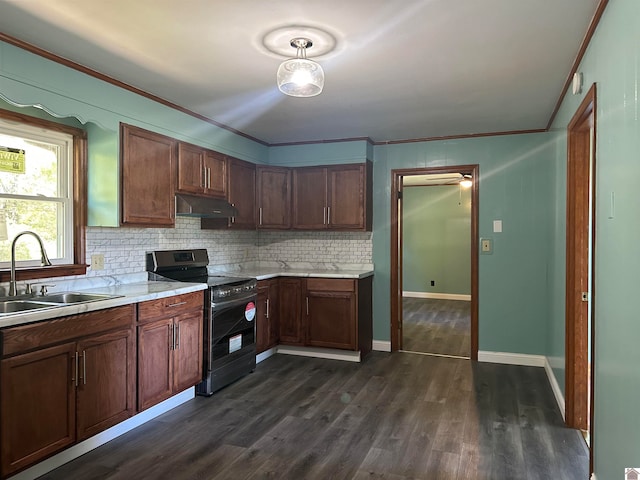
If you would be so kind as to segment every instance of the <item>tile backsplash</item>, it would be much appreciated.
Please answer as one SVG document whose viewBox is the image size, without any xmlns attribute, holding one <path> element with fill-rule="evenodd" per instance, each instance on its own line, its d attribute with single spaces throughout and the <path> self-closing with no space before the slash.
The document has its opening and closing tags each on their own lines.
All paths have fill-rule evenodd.
<svg viewBox="0 0 640 480">
<path fill-rule="evenodd" d="M 199 218 L 177 217 L 175 228 L 111 228 L 91 227 L 87 228 L 87 263 L 91 264 L 91 256 L 95 254 L 104 254 L 105 269 L 101 270 L 88 269 L 87 276 L 115 275 L 140 272 L 145 270 L 145 251 L 186 248 L 207 248 L 210 265 L 230 265 L 242 263 L 264 261 L 335 263 L 372 263 L 372 251 L 371 232 L 276 232 L 252 231 L 201 230 Z"/>
<path fill-rule="evenodd" d="M 344 264 L 372 264 L 372 251 L 371 232 L 287 232 L 260 232 L 258 236 L 258 260 L 269 262 L 304 262 Z"/>
</svg>

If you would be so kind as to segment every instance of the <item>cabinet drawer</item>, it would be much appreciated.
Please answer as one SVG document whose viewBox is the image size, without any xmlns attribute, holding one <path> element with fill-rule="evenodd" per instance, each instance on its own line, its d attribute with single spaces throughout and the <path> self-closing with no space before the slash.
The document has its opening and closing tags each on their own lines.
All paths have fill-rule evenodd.
<svg viewBox="0 0 640 480">
<path fill-rule="evenodd" d="M 314 278 L 308 278 L 306 281 L 307 290 L 317 291 L 321 291 L 354 292 L 356 288 L 355 280 L 351 279 Z"/>
<path fill-rule="evenodd" d="M 172 317 L 188 311 L 199 309 L 203 309 L 204 305 L 204 291 L 194 292 L 138 303 L 138 322 L 145 322 L 160 318 Z"/>
<path fill-rule="evenodd" d="M 134 318 L 134 304 L 101 310 L 25 325 L 9 328 L 2 330 L 2 353 L 3 357 L 70 340 L 101 332 L 122 328 L 129 328 L 133 326 Z"/>
</svg>

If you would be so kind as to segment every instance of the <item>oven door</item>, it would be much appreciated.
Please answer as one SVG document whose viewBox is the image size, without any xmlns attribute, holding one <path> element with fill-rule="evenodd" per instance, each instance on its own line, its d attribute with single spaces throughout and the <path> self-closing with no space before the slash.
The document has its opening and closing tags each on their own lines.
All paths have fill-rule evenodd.
<svg viewBox="0 0 640 480">
<path fill-rule="evenodd" d="M 221 367 L 239 357 L 247 355 L 255 355 L 255 326 L 256 304 L 256 294 L 252 293 L 247 295 L 224 301 L 211 302 L 211 329 L 210 338 L 211 342 L 210 371 Z"/>
</svg>

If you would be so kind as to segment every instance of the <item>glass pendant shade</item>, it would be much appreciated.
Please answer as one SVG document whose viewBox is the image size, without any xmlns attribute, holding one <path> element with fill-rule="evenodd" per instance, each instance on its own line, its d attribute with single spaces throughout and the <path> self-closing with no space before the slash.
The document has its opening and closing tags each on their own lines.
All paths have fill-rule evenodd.
<svg viewBox="0 0 640 480">
<path fill-rule="evenodd" d="M 324 72 L 321 66 L 317 63 L 306 58 L 306 48 L 311 45 L 311 42 L 305 39 L 293 39 L 291 45 L 297 48 L 297 58 L 290 59 L 282 62 L 277 71 L 277 84 L 280 91 L 287 95 L 297 97 L 309 97 L 318 95 L 322 92 L 324 84 Z"/>
</svg>

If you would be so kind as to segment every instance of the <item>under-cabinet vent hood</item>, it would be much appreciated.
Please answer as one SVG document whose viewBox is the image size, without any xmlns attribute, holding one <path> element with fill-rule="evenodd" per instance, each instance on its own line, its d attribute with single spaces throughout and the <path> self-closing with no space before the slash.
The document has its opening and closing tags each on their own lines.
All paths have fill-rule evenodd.
<svg viewBox="0 0 640 480">
<path fill-rule="evenodd" d="M 205 218 L 226 218 L 233 217 L 238 215 L 238 210 L 224 199 L 220 199 L 182 194 L 176 194 L 176 216 L 187 216 Z"/>
</svg>

